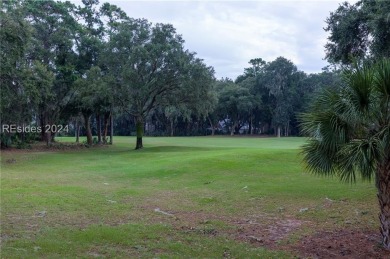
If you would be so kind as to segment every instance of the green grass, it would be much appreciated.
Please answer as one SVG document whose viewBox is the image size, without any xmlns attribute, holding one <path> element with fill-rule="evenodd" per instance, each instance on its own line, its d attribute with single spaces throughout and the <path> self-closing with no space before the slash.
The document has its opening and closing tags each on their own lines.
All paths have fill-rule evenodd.
<svg viewBox="0 0 390 259">
<path fill-rule="evenodd" d="M 144 138 L 144 150 L 134 151 L 135 139 L 130 137 L 116 137 L 114 146 L 78 150 L 37 152 L 30 151 L 2 152 L 1 157 L 1 258 L 83 258 L 104 257 L 219 258 L 229 255 L 234 258 L 277 258 L 294 256 L 283 248 L 283 243 L 293 242 L 302 235 L 325 229 L 350 228 L 377 229 L 377 210 L 374 183 L 343 184 L 337 179 L 324 178 L 304 173 L 298 148 L 305 142 L 304 138 L 244 138 L 212 137 Z M 277 224 L 285 220 L 293 220 L 300 222 L 298 227 L 279 237 L 272 250 L 267 246 L 253 244 L 239 235 L 242 222 L 255 222 L 266 229 L 268 225 Z M 73 141 L 73 138 L 60 138 L 60 142 Z M 160 213 L 157 208 L 174 216 Z M 9 159 L 16 159 L 10 164 Z"/>
</svg>

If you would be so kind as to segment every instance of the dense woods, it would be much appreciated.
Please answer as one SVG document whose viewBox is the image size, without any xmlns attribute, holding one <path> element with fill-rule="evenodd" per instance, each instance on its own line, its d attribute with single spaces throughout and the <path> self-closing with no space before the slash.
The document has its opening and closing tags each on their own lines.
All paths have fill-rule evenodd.
<svg viewBox="0 0 390 259">
<path fill-rule="evenodd" d="M 327 47 L 327 57 L 335 66 L 324 68 L 321 73 L 309 74 L 299 70 L 293 62 L 283 57 L 268 61 L 255 57 L 248 61 L 248 67 L 243 69 L 243 74 L 234 79 L 227 78 L 215 79 L 213 68 L 209 66 L 192 51 L 184 48 L 184 40 L 171 24 L 153 24 L 144 19 L 133 19 L 116 6 L 108 3 L 101 4 L 96 0 L 83 0 L 81 7 L 68 2 L 44 1 L 9 1 L 2 3 L 1 16 L 1 146 L 5 147 L 14 144 L 21 146 L 33 140 L 46 141 L 48 145 L 59 135 L 74 135 L 79 142 L 79 135 L 87 136 L 87 144 L 112 142 L 112 135 L 137 135 L 136 149 L 142 148 L 142 138 L 144 134 L 155 136 L 211 135 L 218 134 L 263 134 L 279 136 L 300 135 L 297 115 L 306 110 L 311 99 L 324 89 L 339 87 L 340 81 L 338 65 L 361 55 L 361 51 L 356 54 L 354 49 L 346 49 L 347 31 L 339 27 L 344 25 L 337 22 L 341 15 L 348 15 L 348 9 L 354 16 L 358 8 L 343 4 L 328 20 L 327 30 L 332 32 Z M 4 125 L 13 125 L 41 130 L 30 132 L 4 131 Z M 388 53 L 382 50 L 379 39 L 372 44 L 373 54 Z M 370 23 L 367 30 L 376 26 Z"/>
<path fill-rule="evenodd" d="M 310 74 L 299 70 L 296 64 L 281 55 L 270 61 L 259 57 L 248 60 L 248 65 L 237 78 L 216 78 L 214 68 L 198 57 L 195 51 L 186 49 L 184 40 L 172 24 L 152 23 L 145 19 L 133 19 L 117 6 L 95 0 L 82 0 L 80 7 L 70 2 L 15 0 L 2 2 L 0 20 L 0 79 L 1 89 L 0 104 L 1 148 L 14 147 L 23 148 L 36 141 L 44 142 L 49 146 L 60 136 L 74 136 L 76 142 L 80 142 L 80 136 L 86 136 L 85 146 L 111 144 L 115 135 L 136 135 L 135 149 L 143 149 L 143 136 L 268 135 L 279 137 L 305 135 L 308 139 L 301 152 L 308 171 L 318 174 L 334 175 L 345 181 L 353 182 L 359 177 L 364 180 L 375 179 L 380 209 L 379 216 L 383 246 L 390 251 L 390 34 L 390 5 L 388 1 L 361 0 L 353 4 L 343 3 L 327 17 L 325 30 L 329 33 L 324 55 L 329 64 L 319 73 Z"/>
</svg>

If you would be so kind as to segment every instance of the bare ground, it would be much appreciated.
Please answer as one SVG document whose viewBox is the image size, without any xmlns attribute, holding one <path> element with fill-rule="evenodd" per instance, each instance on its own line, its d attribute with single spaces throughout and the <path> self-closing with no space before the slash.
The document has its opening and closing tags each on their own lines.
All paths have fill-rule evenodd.
<svg viewBox="0 0 390 259">
<path fill-rule="evenodd" d="M 205 235 L 209 237 L 220 236 L 240 242 L 247 243 L 255 247 L 263 247 L 273 250 L 283 250 L 290 254 L 299 258 L 390 258 L 390 251 L 386 251 L 381 247 L 379 231 L 362 229 L 357 226 L 345 229 L 324 230 L 313 222 L 296 219 L 290 217 L 278 218 L 269 214 L 258 214 L 245 217 L 235 216 L 227 216 L 217 211 L 213 213 L 202 211 L 187 211 L 171 210 L 149 204 L 135 208 L 136 214 L 129 217 L 117 217 L 104 224 L 117 225 L 142 221 L 146 224 L 165 224 L 170 225 L 179 232 Z M 8 224 L 18 226 L 31 235 L 39 231 L 42 221 L 54 225 L 58 218 L 49 221 L 50 215 L 41 215 L 37 213 L 29 217 L 22 217 L 15 215 L 7 215 L 6 220 Z M 77 224 L 72 218 L 64 219 L 63 224 L 81 228 L 85 228 L 92 224 L 96 224 L 100 219 L 78 218 Z M 2 235 L 0 239 L 7 240 L 8 236 Z M 313 231 L 304 231 L 310 229 Z"/>
<path fill-rule="evenodd" d="M 310 236 L 306 236 L 300 239 L 298 243 L 288 248 L 305 258 L 350 258 L 359 259 L 372 258 L 381 259 L 390 258 L 390 251 L 385 251 L 380 244 L 380 237 L 379 232 L 367 231 L 357 229 L 355 230 L 344 230 L 322 231 Z"/>
<path fill-rule="evenodd" d="M 314 222 L 300 220 L 293 217 L 275 217 L 275 215 L 258 213 L 245 216 L 226 215 L 223 211 L 201 211 L 181 210 L 180 208 L 191 204 L 187 198 L 175 199 L 175 192 L 165 192 L 143 201 L 141 206 L 139 201 L 130 199 L 120 201 L 134 205 L 134 211 L 128 215 L 118 215 L 103 221 L 104 224 L 113 225 L 118 225 L 142 221 L 146 224 L 159 223 L 170 225 L 179 232 L 200 234 L 210 236 L 220 236 L 241 242 L 247 243 L 255 247 L 263 247 L 276 250 L 283 250 L 292 255 L 302 258 L 390 258 L 390 252 L 381 248 L 379 232 L 356 225 L 347 229 L 325 229 Z M 7 228 L 14 228 L 32 235 L 40 231 L 43 220 L 48 226 L 62 225 L 85 228 L 92 224 L 102 223 L 101 219 L 80 215 L 75 222 L 75 215 L 56 215 L 52 220 L 50 211 L 46 213 L 37 212 L 27 215 L 3 214 L 2 218 L 8 226 Z M 171 210 L 169 204 L 173 199 L 177 206 Z M 2 233 L 0 241 L 10 238 L 6 234 Z M 313 231 L 303 231 L 309 228 Z M 327 202 L 326 207 L 332 206 Z"/>
<path fill-rule="evenodd" d="M 316 226 L 311 222 L 290 218 L 281 219 L 273 218 L 268 215 L 253 215 L 247 218 L 240 218 L 230 217 L 201 212 L 166 211 L 160 207 L 158 211 L 154 210 L 155 216 L 152 221 L 170 223 L 178 231 L 191 232 L 213 236 L 224 236 L 242 242 L 248 243 L 256 247 L 264 247 L 269 249 L 282 250 L 299 258 L 376 258 L 380 259 L 390 258 L 390 251 L 386 251 L 381 247 L 379 231 L 362 230 L 357 227 L 353 229 L 320 230 L 311 234 L 301 236 L 295 241 L 290 240 L 291 234 L 295 233 L 304 227 L 309 228 Z M 226 227 L 216 227 L 211 223 L 212 228 L 206 225 L 215 221 L 223 222 Z M 144 207 L 140 210 L 153 210 L 151 207 Z"/>
</svg>

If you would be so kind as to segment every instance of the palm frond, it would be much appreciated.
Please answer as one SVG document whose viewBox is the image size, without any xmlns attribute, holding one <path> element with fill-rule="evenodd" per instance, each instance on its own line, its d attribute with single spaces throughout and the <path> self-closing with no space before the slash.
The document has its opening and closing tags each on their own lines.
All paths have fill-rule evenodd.
<svg viewBox="0 0 390 259">
<path fill-rule="evenodd" d="M 363 180 L 371 180 L 379 165 L 390 158 L 390 58 L 373 67 L 365 65 L 344 71 L 345 85 L 338 91 L 326 91 L 320 94 L 312 104 L 308 112 L 299 116 L 302 132 L 309 136 L 309 141 L 302 149 L 303 157 L 307 170 L 315 174 L 336 175 L 343 181 L 355 183 L 358 172 Z"/>
<path fill-rule="evenodd" d="M 336 174 L 334 162 L 334 158 L 325 145 L 322 144 L 320 140 L 311 139 L 302 148 L 302 153 L 304 157 L 304 161 L 306 169 L 311 172 L 315 174 L 322 175 L 328 175 L 328 176 Z"/>
<path fill-rule="evenodd" d="M 338 169 L 341 180 L 348 182 L 355 181 L 356 177 L 356 172 L 360 172 L 362 179 L 370 181 L 375 172 L 377 168 L 377 164 L 376 161 L 380 160 L 380 156 L 381 158 L 379 143 L 378 139 L 374 138 L 368 138 L 370 139 L 353 140 L 346 144 L 342 147 L 337 155 L 338 161 Z"/>
<path fill-rule="evenodd" d="M 344 79 L 348 87 L 344 88 L 344 94 L 346 98 L 350 103 L 352 108 L 357 111 L 363 115 L 367 113 L 371 103 L 372 99 L 372 93 L 374 74 L 372 68 L 366 65 L 361 66 L 363 67 L 355 67 L 354 69 L 350 70 L 344 72 Z"/>
<path fill-rule="evenodd" d="M 381 99 L 388 101 L 390 101 L 390 59 L 382 59 L 377 65 L 376 70 L 377 72 L 374 78 L 374 86 L 376 91 L 381 94 Z"/>
</svg>

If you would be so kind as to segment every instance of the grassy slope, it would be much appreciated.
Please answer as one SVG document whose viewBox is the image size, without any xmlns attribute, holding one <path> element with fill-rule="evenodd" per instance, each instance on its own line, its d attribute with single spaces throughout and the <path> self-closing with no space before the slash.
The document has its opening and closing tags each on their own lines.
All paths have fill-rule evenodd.
<svg viewBox="0 0 390 259">
<path fill-rule="evenodd" d="M 115 137 L 115 146 L 62 152 L 2 152 L 1 182 L 2 258 L 31 257 L 97 257 L 101 256 L 190 257 L 222 257 L 224 253 L 236 257 L 278 257 L 289 254 L 256 247 L 246 242 L 239 242 L 229 234 L 237 227 L 228 223 L 235 219 L 256 219 L 261 223 L 271 224 L 275 220 L 296 219 L 306 223 L 280 242 L 292 241 L 304 233 L 309 233 L 319 229 L 331 229 L 344 227 L 377 228 L 377 208 L 373 183 L 344 184 L 335 179 L 320 178 L 304 173 L 300 160 L 299 147 L 305 140 L 301 138 L 225 138 L 221 137 L 163 138 L 145 138 L 145 150 L 134 151 L 135 138 Z M 173 214 L 175 218 L 155 211 L 156 207 Z M 15 159 L 16 163 L 6 163 L 11 158 Z M 299 211 L 303 208 L 309 208 L 304 212 Z M 332 200 L 330 207 L 328 198 Z"/>
</svg>

